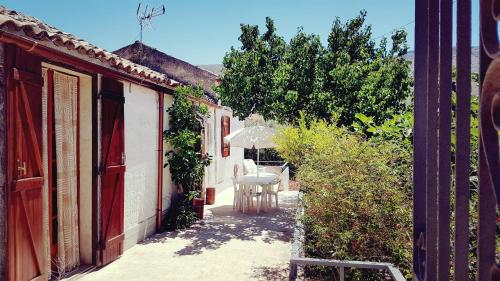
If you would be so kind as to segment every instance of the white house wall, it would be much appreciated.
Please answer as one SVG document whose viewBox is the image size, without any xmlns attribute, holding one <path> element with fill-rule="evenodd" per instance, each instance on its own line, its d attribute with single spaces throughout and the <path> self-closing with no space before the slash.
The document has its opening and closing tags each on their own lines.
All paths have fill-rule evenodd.
<svg viewBox="0 0 500 281">
<path fill-rule="evenodd" d="M 216 121 L 215 123 L 216 108 L 211 106 L 210 111 L 210 117 L 206 119 L 205 128 L 205 141 L 204 139 L 206 153 L 215 159 L 212 162 L 205 170 L 204 184 L 208 187 L 212 187 L 216 186 L 216 175 L 217 173 L 215 160 L 217 156 L 217 149 L 216 151 L 217 143 L 217 139 L 221 136 L 216 134 Z"/>
<path fill-rule="evenodd" d="M 125 120 L 125 145 L 126 163 L 124 205 L 124 218 L 125 240 L 124 246 L 125 250 L 131 247 L 154 232 L 156 226 L 155 222 L 157 201 L 157 171 L 158 129 L 158 93 L 153 90 L 127 82 L 124 82 L 124 88 L 125 104 L 124 108 Z"/>
<path fill-rule="evenodd" d="M 222 157 L 221 146 L 221 120 L 222 116 L 231 116 L 230 131 L 232 132 L 244 127 L 244 122 L 233 116 L 231 111 L 225 108 L 209 106 L 210 117 L 208 118 L 205 130 L 207 130 L 205 137 L 206 151 L 212 158 L 212 163 L 205 171 L 204 185 L 207 187 L 216 187 L 216 192 L 219 193 L 227 188 L 232 188 L 233 165 L 237 164 L 241 167 L 243 162 L 244 154 L 243 148 L 239 148 L 231 147 L 231 152 L 229 157 Z M 163 210 L 165 211 L 170 207 L 173 190 L 173 184 L 170 173 L 169 168 L 167 167 L 163 169 Z M 165 111 L 173 105 L 173 97 L 170 95 L 165 95 L 164 104 Z M 164 128 L 166 131 L 169 127 L 169 114 L 165 112 L 164 121 Z M 171 148 L 167 142 L 164 142 L 164 152 L 168 152 Z M 163 162 L 166 163 L 166 157 Z"/>
<path fill-rule="evenodd" d="M 244 148 L 231 147 L 229 157 L 222 157 L 221 144 L 222 140 L 221 135 L 221 120 L 222 116 L 230 116 L 230 133 L 244 127 L 244 122 L 239 120 L 237 117 L 233 117 L 231 111 L 225 108 L 216 108 L 214 116 L 215 132 L 215 138 L 216 140 L 215 145 L 216 155 L 214 156 L 215 174 L 215 182 L 216 192 L 218 193 L 232 186 L 233 168 L 235 164 L 239 164 L 241 170 L 244 156 Z"/>
</svg>

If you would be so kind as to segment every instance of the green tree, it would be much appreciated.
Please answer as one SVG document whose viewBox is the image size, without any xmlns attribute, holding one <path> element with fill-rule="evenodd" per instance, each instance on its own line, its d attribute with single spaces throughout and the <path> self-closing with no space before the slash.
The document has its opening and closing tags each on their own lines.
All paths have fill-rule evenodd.
<svg viewBox="0 0 500 281">
<path fill-rule="evenodd" d="M 324 91 L 330 94 L 332 107 L 339 115 L 339 125 L 351 125 L 355 120 L 355 114 L 360 113 L 373 117 L 375 122 L 379 124 L 393 115 L 403 113 L 407 110 L 408 98 L 411 92 L 412 80 L 409 63 L 404 57 L 407 53 L 406 32 L 402 30 L 395 30 L 391 37 L 392 44 L 389 49 L 387 38 L 383 38 L 377 48 L 375 42 L 372 38 L 371 26 L 365 24 L 366 11 L 361 11 L 360 15 L 344 24 L 337 18 L 334 23 L 328 39 L 328 45 L 325 62 L 326 80 L 324 84 Z"/>
<path fill-rule="evenodd" d="M 319 36 L 312 34 L 306 34 L 301 27 L 298 32 L 291 40 L 281 64 L 281 71 L 288 71 L 284 74 L 280 73 L 279 79 L 281 88 L 275 92 L 274 102 L 269 110 L 275 113 L 274 116 L 278 121 L 285 122 L 295 122 L 300 111 L 313 112 L 315 116 L 319 115 L 323 116 L 329 111 L 323 107 L 322 100 L 321 91 L 324 74 L 321 68 L 322 60 L 324 49 L 321 44 Z M 331 116 L 325 116 L 327 118 Z"/>
<path fill-rule="evenodd" d="M 235 115 L 244 118 L 255 112 L 259 112 L 267 119 L 272 119 L 275 115 L 270 109 L 279 87 L 282 70 L 280 66 L 284 56 L 286 47 L 286 43 L 283 38 L 276 35 L 275 30 L 274 23 L 270 18 L 266 18 L 266 32 L 261 35 L 258 26 L 247 25 L 241 24 L 241 33 L 239 40 L 242 44 L 240 49 L 231 48 L 224 58 L 223 62 L 224 68 L 224 74 L 221 85 L 218 89 L 222 103 L 231 107 Z"/>
<path fill-rule="evenodd" d="M 386 38 L 377 47 L 372 37 L 371 27 L 365 24 L 366 12 L 362 11 L 360 15 L 344 24 L 337 18 L 333 24 L 326 49 L 321 43 L 319 36 L 312 34 L 306 34 L 301 27 L 287 45 L 282 37 L 278 36 L 273 21 L 266 17 L 266 32 L 261 36 L 257 26 L 241 25 L 241 35 L 239 39 L 242 45 L 240 49 L 231 48 L 224 58 L 224 70 L 221 84 L 218 91 L 223 104 L 231 107 L 239 117 L 244 118 L 253 113 L 259 113 L 267 119 L 275 119 L 281 122 L 296 123 L 302 111 L 314 118 L 329 120 L 335 113 L 339 115 L 339 125 L 350 125 L 355 119 L 355 113 L 361 113 L 372 116 L 378 124 L 393 115 L 403 113 L 407 105 L 412 83 L 409 64 L 404 58 L 407 52 L 406 33 L 402 30 L 394 32 L 391 37 L 392 44 L 389 48 Z"/>
</svg>

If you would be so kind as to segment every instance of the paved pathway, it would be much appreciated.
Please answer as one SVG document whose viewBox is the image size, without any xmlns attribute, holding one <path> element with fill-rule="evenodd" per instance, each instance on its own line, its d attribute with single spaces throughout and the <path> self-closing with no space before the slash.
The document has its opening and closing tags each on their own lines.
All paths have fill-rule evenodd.
<svg viewBox="0 0 500 281">
<path fill-rule="evenodd" d="M 186 230 L 155 235 L 125 252 L 121 258 L 109 265 L 91 273 L 78 280 L 89 281 L 165 280 L 171 281 L 182 280 L 215 280 L 220 281 L 231 280 L 286 280 L 288 276 L 288 264 L 290 253 L 294 217 L 297 198 L 297 192 L 291 191 L 280 193 L 280 209 L 257 215 L 254 211 L 248 214 L 242 214 L 232 211 L 232 188 L 217 195 L 217 204 L 206 208 L 207 217 L 204 221 Z"/>
</svg>

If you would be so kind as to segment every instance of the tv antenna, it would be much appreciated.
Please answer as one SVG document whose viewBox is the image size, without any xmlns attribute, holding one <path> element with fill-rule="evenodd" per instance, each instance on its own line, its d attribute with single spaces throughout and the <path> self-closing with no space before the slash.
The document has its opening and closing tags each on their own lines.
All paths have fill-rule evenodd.
<svg viewBox="0 0 500 281">
<path fill-rule="evenodd" d="M 154 8 L 149 8 L 147 4 L 144 9 L 141 10 L 141 3 L 139 3 L 136 13 L 138 21 L 139 21 L 140 29 L 140 41 L 142 45 L 143 39 L 143 27 L 145 26 L 151 28 L 152 26 L 151 22 L 153 18 L 160 16 L 164 14 L 165 14 L 166 10 L 164 5 Z"/>
</svg>

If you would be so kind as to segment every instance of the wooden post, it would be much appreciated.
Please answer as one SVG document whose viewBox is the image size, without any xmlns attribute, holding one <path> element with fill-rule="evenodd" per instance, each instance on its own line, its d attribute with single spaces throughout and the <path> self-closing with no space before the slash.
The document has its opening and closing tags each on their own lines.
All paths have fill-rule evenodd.
<svg viewBox="0 0 500 281">
<path fill-rule="evenodd" d="M 6 196 L 7 198 L 6 189 L 6 158 L 5 144 L 6 132 L 5 111 L 6 107 L 5 98 L 5 87 L 4 50 L 4 44 L 0 42 L 0 280 L 7 280 L 6 271 L 7 255 L 6 251 L 7 247 L 7 211 Z"/>
</svg>

